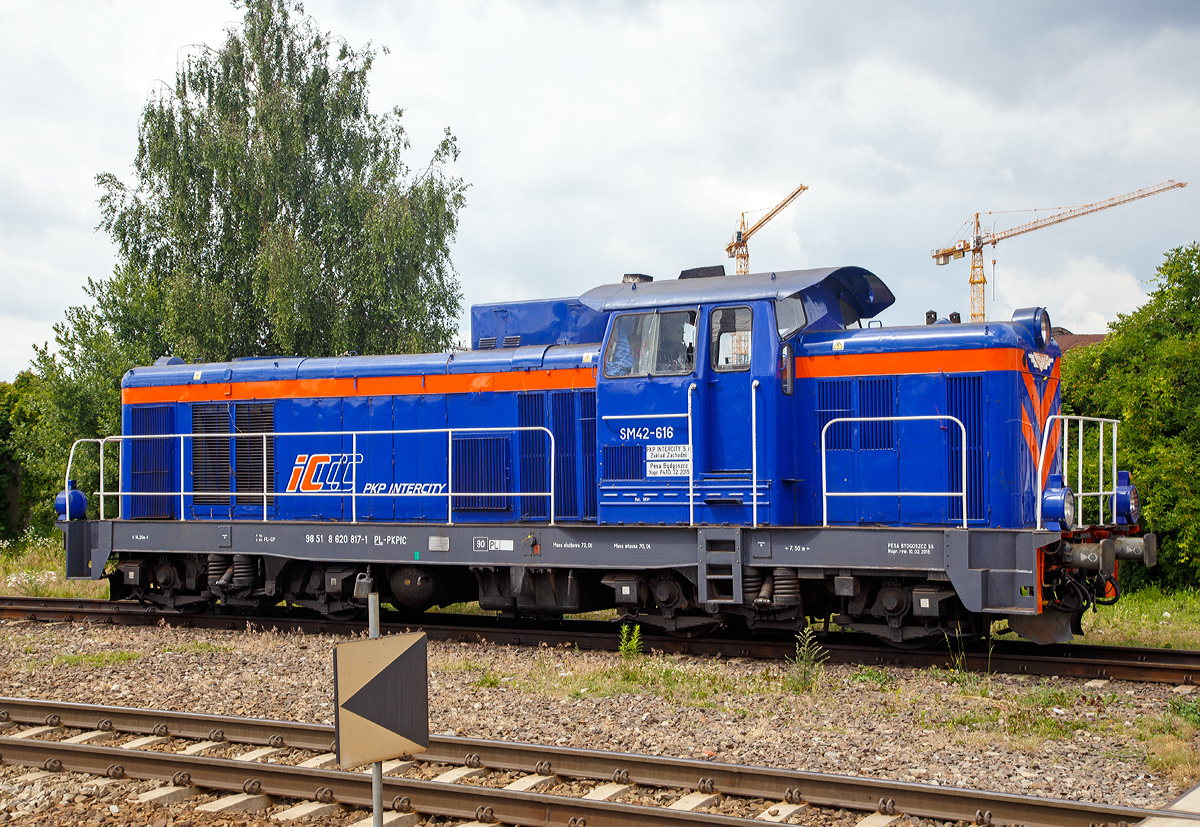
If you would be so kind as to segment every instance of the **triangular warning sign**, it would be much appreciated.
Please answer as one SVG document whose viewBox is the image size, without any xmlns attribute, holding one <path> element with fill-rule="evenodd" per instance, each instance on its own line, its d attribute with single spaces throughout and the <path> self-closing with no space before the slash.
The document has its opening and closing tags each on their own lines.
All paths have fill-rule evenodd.
<svg viewBox="0 0 1200 827">
<path fill-rule="evenodd" d="M 425 634 L 421 633 L 357 641 L 336 646 L 334 662 L 337 706 L 335 722 L 338 764 L 344 768 L 391 759 L 427 750 L 428 741 L 427 646 Z"/>
</svg>

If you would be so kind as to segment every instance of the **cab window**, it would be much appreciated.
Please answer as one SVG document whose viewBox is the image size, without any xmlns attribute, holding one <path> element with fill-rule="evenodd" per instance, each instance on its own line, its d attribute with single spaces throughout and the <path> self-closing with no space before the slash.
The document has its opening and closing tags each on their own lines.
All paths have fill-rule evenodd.
<svg viewBox="0 0 1200 827">
<path fill-rule="evenodd" d="M 605 377 L 645 375 L 649 372 L 654 341 L 652 337 L 654 314 L 627 314 L 616 317 L 606 353 L 605 362 Z"/>
<path fill-rule="evenodd" d="M 693 373 L 697 322 L 696 310 L 657 313 L 627 314 L 616 317 L 605 354 L 604 373 L 609 378 L 652 375 L 683 375 Z"/>
<path fill-rule="evenodd" d="M 750 307 L 724 307 L 713 310 L 710 319 L 711 340 L 710 345 L 710 356 L 713 369 L 717 371 L 737 371 L 748 370 L 750 366 L 752 324 L 752 312 Z"/>
<path fill-rule="evenodd" d="M 679 311 L 658 314 L 658 325 L 657 348 L 654 364 L 654 374 L 659 375 L 676 375 L 689 374 L 693 372 L 696 335 L 696 311 Z"/>
</svg>

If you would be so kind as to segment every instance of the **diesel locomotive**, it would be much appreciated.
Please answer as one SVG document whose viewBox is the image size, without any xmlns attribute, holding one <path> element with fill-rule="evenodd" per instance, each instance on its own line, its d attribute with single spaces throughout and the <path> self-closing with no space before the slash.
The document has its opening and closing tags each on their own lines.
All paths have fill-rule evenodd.
<svg viewBox="0 0 1200 827">
<path fill-rule="evenodd" d="M 1117 600 L 1117 560 L 1155 564 L 1156 538 L 1140 531 L 1137 489 L 1116 465 L 1117 422 L 1064 416 L 1060 411 L 1060 353 L 1045 308 L 1018 309 L 1011 321 L 967 324 L 930 315 L 925 326 L 884 327 L 874 318 L 895 300 L 881 278 L 858 266 L 729 276 L 719 267 L 694 269 L 666 281 L 635 274 L 571 298 L 472 307 L 470 349 L 436 354 L 247 359 L 192 365 L 171 356 L 129 371 L 122 381 L 122 434 L 74 446 L 101 454 L 101 490 L 94 504 L 69 480 L 57 500 L 69 578 L 110 579 L 111 594 L 185 612 L 286 603 L 337 617 L 360 614 L 371 590 L 403 611 L 477 600 L 482 609 L 515 615 L 557 616 L 616 607 L 624 617 L 686 636 L 736 622 L 752 629 L 795 630 L 815 621 L 874 634 L 899 646 L 988 633 L 995 619 L 1036 642 L 1069 640 L 1086 608 Z M 104 463 L 119 462 L 119 491 L 103 490 Z M 1083 491 L 1085 455 L 1094 489 Z"/>
</svg>

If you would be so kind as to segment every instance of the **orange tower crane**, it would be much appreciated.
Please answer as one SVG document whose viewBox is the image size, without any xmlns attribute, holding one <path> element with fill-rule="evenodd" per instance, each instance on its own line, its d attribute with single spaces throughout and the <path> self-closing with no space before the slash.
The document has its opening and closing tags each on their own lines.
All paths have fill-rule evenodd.
<svg viewBox="0 0 1200 827">
<path fill-rule="evenodd" d="M 967 252 L 971 252 L 972 260 L 970 277 L 971 293 L 971 322 L 985 322 L 985 291 L 986 279 L 983 266 L 983 247 L 988 244 L 994 246 L 1002 240 L 1071 219 L 1161 193 L 1171 189 L 1185 187 L 1187 183 L 1167 182 L 1098 202 L 1065 209 L 1061 212 L 1001 232 L 983 231 L 980 224 L 980 215 L 991 215 L 992 213 L 974 213 L 973 232 L 969 238 L 960 240 L 955 245 L 933 250 L 932 255 L 937 265 L 945 265 L 952 259 L 962 258 Z"/>
<path fill-rule="evenodd" d="M 782 201 L 770 210 L 748 229 L 746 225 L 746 211 L 741 214 L 739 227 L 735 232 L 730 242 L 726 245 L 725 249 L 729 258 L 736 258 L 736 274 L 749 274 L 749 264 L 748 241 L 750 237 L 786 207 L 800 194 L 809 188 L 805 185 L 800 185 Z"/>
</svg>

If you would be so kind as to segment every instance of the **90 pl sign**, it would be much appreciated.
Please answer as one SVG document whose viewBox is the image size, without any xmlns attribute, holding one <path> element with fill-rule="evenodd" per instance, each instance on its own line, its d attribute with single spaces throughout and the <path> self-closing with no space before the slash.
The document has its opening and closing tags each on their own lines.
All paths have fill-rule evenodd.
<svg viewBox="0 0 1200 827">
<path fill-rule="evenodd" d="M 472 549 L 477 552 L 498 551 L 514 551 L 514 541 L 510 539 L 493 539 L 486 537 L 473 537 L 472 542 Z"/>
</svg>

